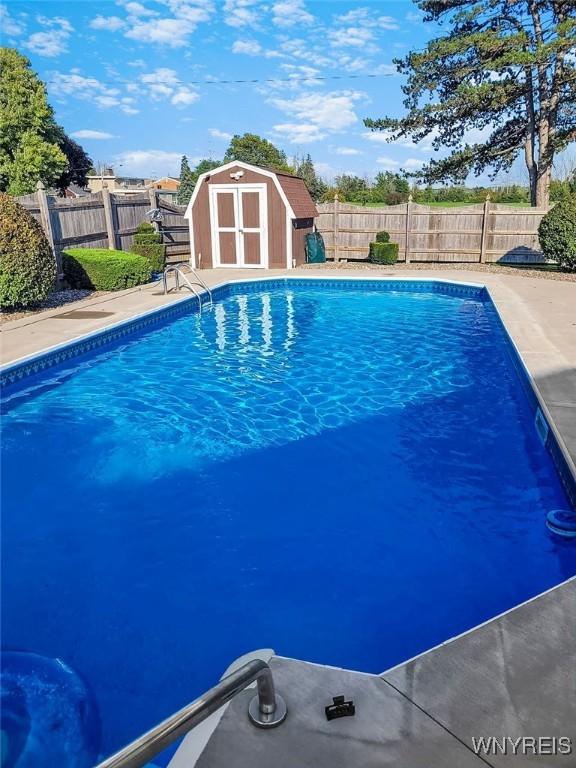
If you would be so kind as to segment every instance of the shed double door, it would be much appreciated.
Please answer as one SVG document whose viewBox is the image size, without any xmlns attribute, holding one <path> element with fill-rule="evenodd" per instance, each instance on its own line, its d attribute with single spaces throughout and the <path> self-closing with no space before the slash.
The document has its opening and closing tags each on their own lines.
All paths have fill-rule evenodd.
<svg viewBox="0 0 576 768">
<path fill-rule="evenodd" d="M 268 267 L 267 229 L 267 189 L 265 184 L 252 184 L 230 185 L 211 185 L 210 192 L 210 208 L 212 235 L 213 263 L 215 267 L 247 267 Z"/>
</svg>

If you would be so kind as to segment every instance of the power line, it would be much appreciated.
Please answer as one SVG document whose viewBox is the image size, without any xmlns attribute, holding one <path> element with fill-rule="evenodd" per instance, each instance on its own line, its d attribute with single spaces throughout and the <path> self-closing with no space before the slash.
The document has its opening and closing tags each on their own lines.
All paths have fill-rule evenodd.
<svg viewBox="0 0 576 768">
<path fill-rule="evenodd" d="M 301 82 L 354 79 L 389 77 L 393 77 L 397 73 L 380 73 L 378 74 L 353 74 L 298 77 L 255 79 L 189 80 L 179 80 L 179 79 L 144 81 L 140 80 L 143 85 L 153 86 L 154 85 L 207 85 L 230 84 L 244 84 L 267 83 L 288 82 L 292 83 Z M 132 84 L 134 80 L 97 80 L 101 84 L 106 84 L 110 85 L 119 84 Z M 44 82 L 55 84 L 61 84 L 63 80 L 55 80 L 51 79 Z M 89 80 L 95 78 L 85 78 Z"/>
</svg>

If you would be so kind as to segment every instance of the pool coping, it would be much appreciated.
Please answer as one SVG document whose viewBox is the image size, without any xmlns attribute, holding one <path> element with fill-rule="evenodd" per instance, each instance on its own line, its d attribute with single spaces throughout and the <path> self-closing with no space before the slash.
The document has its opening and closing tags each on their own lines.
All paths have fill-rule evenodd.
<svg viewBox="0 0 576 768">
<path fill-rule="evenodd" d="M 246 277 L 225 280 L 210 287 L 209 291 L 212 296 L 229 288 L 266 283 L 288 284 L 292 282 L 354 283 L 395 285 L 405 290 L 416 290 L 419 284 L 433 289 L 435 285 L 445 289 L 447 294 L 464 295 L 468 292 L 478 294 L 472 297 L 480 300 L 485 297 L 490 304 L 507 341 L 513 363 L 525 395 L 536 419 L 539 411 L 546 423 L 547 433 L 544 443 L 571 504 L 576 509 L 576 464 L 571 457 L 561 433 L 530 372 L 486 284 L 469 281 L 457 281 L 441 278 L 425 278 L 353 275 L 343 277 L 332 275 L 285 275 Z M 93 351 L 132 333 L 164 320 L 168 321 L 185 313 L 188 308 L 196 312 L 195 306 L 199 300 L 195 295 L 186 295 L 167 304 L 144 311 L 130 317 L 48 347 L 0 366 L 0 384 L 4 387 L 11 387 L 20 383 L 24 380 L 70 359 Z M 208 296 L 207 290 L 199 290 L 202 296 Z"/>
</svg>

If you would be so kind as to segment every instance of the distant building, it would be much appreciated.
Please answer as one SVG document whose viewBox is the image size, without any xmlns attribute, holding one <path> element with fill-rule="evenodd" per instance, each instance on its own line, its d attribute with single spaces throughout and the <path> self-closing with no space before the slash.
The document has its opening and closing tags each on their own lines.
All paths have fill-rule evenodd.
<svg viewBox="0 0 576 768">
<path fill-rule="evenodd" d="M 108 168 L 99 174 L 92 174 L 87 176 L 88 189 L 92 193 L 100 192 L 105 187 L 110 192 L 117 195 L 132 195 L 141 194 L 151 189 L 158 190 L 160 198 L 175 202 L 180 184 L 179 180 L 172 177 L 163 177 L 156 180 L 148 178 L 116 176 L 112 168 Z"/>
</svg>

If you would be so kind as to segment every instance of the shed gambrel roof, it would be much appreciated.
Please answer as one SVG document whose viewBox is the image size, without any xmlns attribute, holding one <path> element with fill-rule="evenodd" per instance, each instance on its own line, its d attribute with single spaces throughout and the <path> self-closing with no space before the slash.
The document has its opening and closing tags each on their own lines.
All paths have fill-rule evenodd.
<svg viewBox="0 0 576 768">
<path fill-rule="evenodd" d="M 274 178 L 277 190 L 287 206 L 288 214 L 297 219 L 315 218 L 319 215 L 315 205 L 302 178 L 294 175 L 267 167 L 250 164 L 240 161 L 231 161 L 223 165 L 205 172 L 198 177 L 193 194 L 184 215 L 185 219 L 191 219 L 193 206 L 201 185 L 206 178 L 233 167 L 238 167 L 251 170 Z"/>
<path fill-rule="evenodd" d="M 289 201 L 296 218 L 314 218 L 319 215 L 314 202 L 311 197 L 309 192 L 303 179 L 299 177 L 286 173 L 276 172 L 279 182 Z"/>
</svg>

